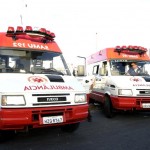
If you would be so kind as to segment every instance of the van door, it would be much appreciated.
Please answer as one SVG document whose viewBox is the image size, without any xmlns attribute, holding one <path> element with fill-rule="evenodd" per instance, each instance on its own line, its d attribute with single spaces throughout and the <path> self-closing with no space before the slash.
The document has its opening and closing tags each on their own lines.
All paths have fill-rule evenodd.
<svg viewBox="0 0 150 150">
<path fill-rule="evenodd" d="M 99 74 L 95 75 L 95 80 L 93 86 L 92 93 L 95 94 L 94 99 L 96 95 L 96 99 L 99 100 L 103 100 L 104 91 L 106 84 L 107 76 L 108 76 L 107 61 L 103 61 L 105 62 L 101 62 L 98 67 L 98 73 Z"/>
</svg>

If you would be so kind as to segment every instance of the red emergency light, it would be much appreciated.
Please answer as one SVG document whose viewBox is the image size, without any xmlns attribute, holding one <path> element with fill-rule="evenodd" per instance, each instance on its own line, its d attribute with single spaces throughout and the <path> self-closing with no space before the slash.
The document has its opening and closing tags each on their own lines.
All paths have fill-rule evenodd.
<svg viewBox="0 0 150 150">
<path fill-rule="evenodd" d="M 18 32 L 19 33 L 23 33 L 23 27 L 19 26 L 17 26 L 16 33 Z"/>
<path fill-rule="evenodd" d="M 128 49 L 127 48 L 127 46 L 122 46 L 121 48 L 124 50 Z"/>
<path fill-rule="evenodd" d="M 15 40 L 19 39 L 20 38 L 25 38 L 23 39 L 30 37 L 31 41 L 33 37 L 35 41 L 35 37 L 36 38 L 40 40 L 45 43 L 50 42 L 48 41 L 53 41 L 55 37 L 55 34 L 51 32 L 46 30 L 45 28 L 41 28 L 38 30 L 33 30 L 31 26 L 26 26 L 25 30 L 24 31 L 22 26 L 17 26 L 17 28 L 18 29 L 14 30 L 14 27 L 8 27 L 7 33 L 6 36 L 11 37 Z"/>
<path fill-rule="evenodd" d="M 32 32 L 32 27 L 30 26 L 26 26 L 25 32 L 28 33 L 28 32 Z"/>
<path fill-rule="evenodd" d="M 14 33 L 14 27 L 8 27 L 7 33 Z"/>
<path fill-rule="evenodd" d="M 46 37 L 51 39 L 55 38 L 55 34 L 47 30 L 46 31 Z"/>
<path fill-rule="evenodd" d="M 138 46 L 134 46 L 133 49 L 134 50 L 138 50 L 139 47 Z"/>
<path fill-rule="evenodd" d="M 130 46 L 121 46 L 123 47 L 117 46 L 115 47 L 114 51 L 120 53 L 118 54 L 122 53 L 135 54 L 139 54 L 140 56 L 148 51 L 147 50 L 147 49 L 143 47 L 139 46 L 134 46 L 128 45 Z"/>
<path fill-rule="evenodd" d="M 25 33 L 22 26 L 17 26 L 17 27 L 14 37 L 14 40 L 18 39 L 17 38 L 15 35 L 24 35 Z"/>
<path fill-rule="evenodd" d="M 41 28 L 40 27 L 39 32 L 45 34 L 46 33 L 46 29 L 45 28 Z"/>
<path fill-rule="evenodd" d="M 119 53 L 119 55 L 121 51 L 121 47 L 120 46 L 116 46 L 115 49 L 115 51 Z"/>
<path fill-rule="evenodd" d="M 13 37 L 11 38 L 15 39 L 14 33 L 15 33 L 14 27 L 8 27 L 7 31 L 6 36 Z"/>
<path fill-rule="evenodd" d="M 129 45 L 128 48 L 130 50 L 134 49 L 133 48 L 133 46 Z"/>
<path fill-rule="evenodd" d="M 55 38 L 55 34 L 53 33 L 52 33 L 49 35 L 53 38 Z"/>
<path fill-rule="evenodd" d="M 51 33 L 51 32 L 47 30 L 46 33 L 48 35 L 52 34 Z"/>
<path fill-rule="evenodd" d="M 115 49 L 121 49 L 121 47 L 120 46 L 116 46 Z"/>
</svg>

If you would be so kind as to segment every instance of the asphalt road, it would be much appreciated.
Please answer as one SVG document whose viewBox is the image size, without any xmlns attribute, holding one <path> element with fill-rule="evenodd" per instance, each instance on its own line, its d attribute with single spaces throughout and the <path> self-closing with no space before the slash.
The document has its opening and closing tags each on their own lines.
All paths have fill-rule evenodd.
<svg viewBox="0 0 150 150">
<path fill-rule="evenodd" d="M 100 106 L 92 106 L 91 109 L 92 118 L 92 122 L 82 122 L 78 130 L 73 133 L 66 133 L 62 132 L 59 128 L 53 128 L 39 129 L 33 130 L 26 134 L 22 133 L 16 135 L 0 143 L 0 150 L 146 150 L 150 149 L 150 112 L 130 113 L 121 113 L 117 114 L 114 118 L 110 119 L 106 118 L 99 107 Z"/>
</svg>

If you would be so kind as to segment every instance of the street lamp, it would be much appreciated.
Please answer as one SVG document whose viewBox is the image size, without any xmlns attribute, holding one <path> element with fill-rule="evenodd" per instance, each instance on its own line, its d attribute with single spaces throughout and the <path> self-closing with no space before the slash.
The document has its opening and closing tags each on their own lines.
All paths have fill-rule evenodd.
<svg viewBox="0 0 150 150">
<path fill-rule="evenodd" d="M 86 76 L 86 57 L 80 56 L 76 56 L 79 58 L 85 59 L 84 60 L 84 67 L 85 65 L 84 69 L 85 74 Z"/>
</svg>

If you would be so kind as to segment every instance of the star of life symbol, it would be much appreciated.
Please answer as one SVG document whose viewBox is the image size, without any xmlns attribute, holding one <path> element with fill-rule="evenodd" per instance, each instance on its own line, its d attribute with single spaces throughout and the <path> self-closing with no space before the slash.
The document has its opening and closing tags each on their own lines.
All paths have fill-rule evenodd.
<svg viewBox="0 0 150 150">
<path fill-rule="evenodd" d="M 131 81 L 135 82 L 139 82 L 143 81 L 139 78 L 137 77 L 134 77 L 130 78 Z"/>
<path fill-rule="evenodd" d="M 28 81 L 32 83 L 43 83 L 47 82 L 47 79 L 43 77 L 37 76 L 32 76 L 28 78 Z"/>
</svg>

